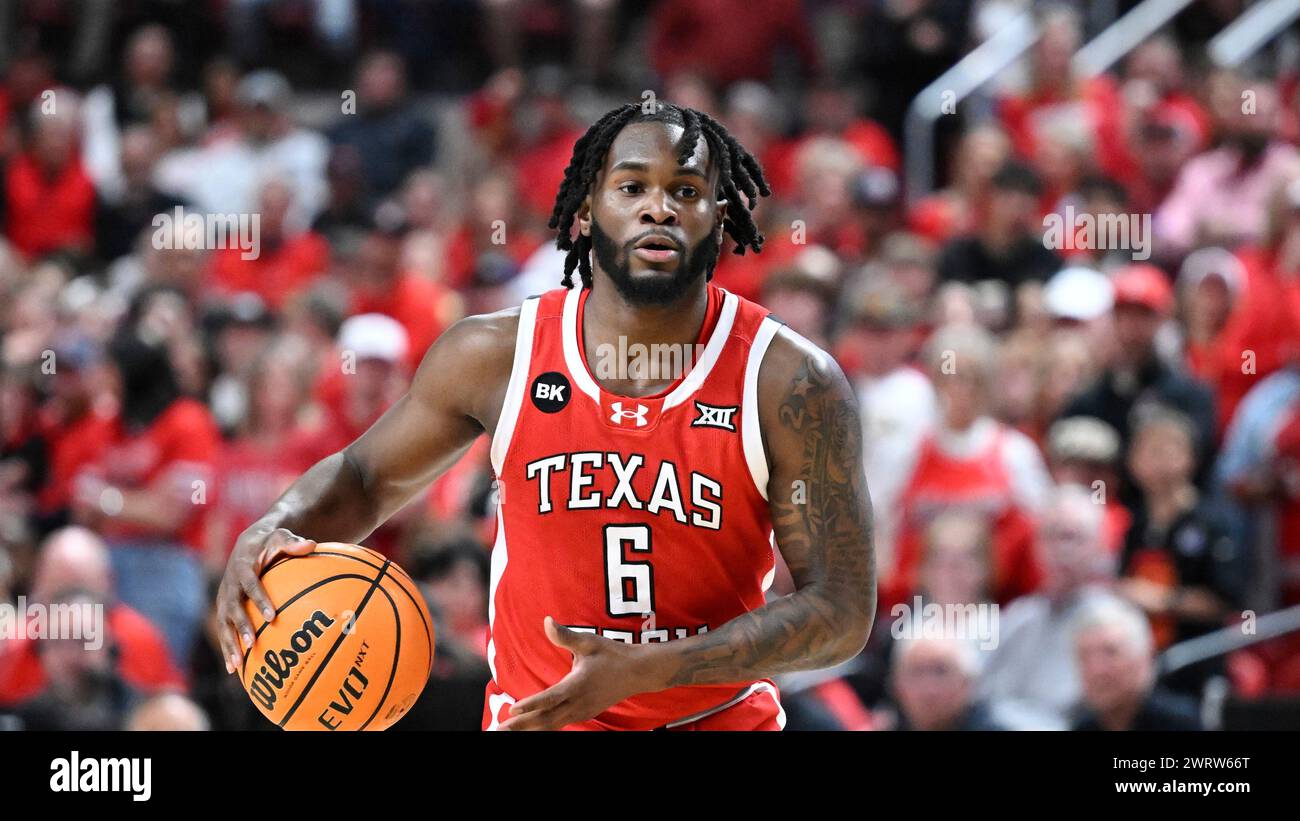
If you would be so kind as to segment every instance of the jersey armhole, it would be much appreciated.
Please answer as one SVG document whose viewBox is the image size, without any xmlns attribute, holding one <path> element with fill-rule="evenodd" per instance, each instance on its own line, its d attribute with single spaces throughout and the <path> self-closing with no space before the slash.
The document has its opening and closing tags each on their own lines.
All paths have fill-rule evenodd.
<svg viewBox="0 0 1300 821">
<path fill-rule="evenodd" d="M 758 380 L 762 362 L 770 343 L 781 326 L 780 322 L 769 316 L 761 323 L 751 345 L 745 367 L 742 403 L 741 439 L 744 455 L 752 480 L 763 499 L 768 499 L 767 487 L 769 476 L 768 464 L 761 432 L 758 403 Z"/>
<path fill-rule="evenodd" d="M 505 396 L 490 447 L 490 456 L 493 469 L 497 477 L 501 477 L 505 459 L 511 443 L 526 389 L 526 383 L 530 371 L 536 319 L 540 297 L 530 297 L 521 304 L 513 363 Z"/>
</svg>

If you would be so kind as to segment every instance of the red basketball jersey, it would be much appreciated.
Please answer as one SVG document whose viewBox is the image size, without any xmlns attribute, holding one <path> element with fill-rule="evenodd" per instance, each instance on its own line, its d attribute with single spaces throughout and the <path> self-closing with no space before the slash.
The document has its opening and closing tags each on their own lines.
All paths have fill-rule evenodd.
<svg viewBox="0 0 1300 821">
<path fill-rule="evenodd" d="M 602 390 L 588 367 L 580 329 L 587 290 L 557 290 L 526 300 L 522 306 L 513 369 L 490 454 L 498 482 L 498 530 L 491 560 L 488 657 L 492 672 L 485 707 L 484 728 L 493 730 L 506 716 L 509 705 L 555 684 L 571 670 L 572 655 L 548 641 L 542 623 L 549 614 L 561 625 L 629 643 L 666 642 L 703 633 L 761 605 L 775 567 L 766 492 L 768 470 L 757 419 L 757 376 L 762 357 L 780 324 L 760 307 L 712 285 L 704 330 L 684 377 L 655 397 L 624 397 Z M 575 729 L 651 729 L 695 721 L 761 692 L 776 693 L 769 681 L 682 687 L 634 696 Z M 598 351 L 595 361 L 632 361 L 648 355 L 634 347 L 625 351 Z"/>
</svg>

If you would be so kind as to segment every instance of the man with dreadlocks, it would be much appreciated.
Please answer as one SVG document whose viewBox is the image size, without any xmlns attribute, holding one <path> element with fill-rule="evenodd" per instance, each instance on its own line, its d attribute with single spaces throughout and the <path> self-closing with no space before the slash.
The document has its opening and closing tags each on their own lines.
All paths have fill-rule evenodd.
<svg viewBox="0 0 1300 821">
<path fill-rule="evenodd" d="M 577 141 L 551 219 L 566 258 L 563 286 L 505 312 L 463 319 L 427 351 L 408 393 L 352 444 L 309 469 L 237 543 L 219 593 L 223 651 L 234 670 L 253 633 L 241 603 L 247 594 L 269 620 L 275 616 L 257 572 L 277 557 L 309 552 L 317 541 L 359 542 L 487 434 L 499 490 L 497 536 L 491 559 L 489 681 L 484 712 L 486 729 L 779 729 L 785 722 L 772 675 L 839 664 L 860 652 L 871 627 L 876 598 L 870 510 L 862 464 L 861 429 L 851 388 L 833 359 L 756 306 L 709 283 L 726 233 L 739 254 L 761 251 L 763 238 L 749 212 L 769 188 L 755 159 L 715 120 L 693 109 L 649 103 L 625 105 L 603 116 Z M 772 531 L 797 591 L 764 603 L 775 568 Z M 667 373 L 624 361 L 644 350 L 685 353 Z"/>
</svg>

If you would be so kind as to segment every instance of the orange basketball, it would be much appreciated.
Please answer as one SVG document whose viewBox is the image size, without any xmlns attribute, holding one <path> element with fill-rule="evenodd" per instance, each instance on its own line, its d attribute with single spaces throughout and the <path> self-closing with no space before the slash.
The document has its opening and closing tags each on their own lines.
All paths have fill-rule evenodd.
<svg viewBox="0 0 1300 821">
<path fill-rule="evenodd" d="M 241 681 L 257 708 L 276 725 L 286 730 L 384 730 L 410 709 L 428 680 L 434 656 L 434 633 L 431 619 L 417 586 L 399 566 L 366 547 L 337 543 L 320 543 L 311 554 L 277 560 L 262 572 L 261 580 L 277 610 L 274 621 L 266 623 L 250 601 L 244 605 L 256 632 L 253 648 L 245 653 L 240 673 Z"/>
</svg>

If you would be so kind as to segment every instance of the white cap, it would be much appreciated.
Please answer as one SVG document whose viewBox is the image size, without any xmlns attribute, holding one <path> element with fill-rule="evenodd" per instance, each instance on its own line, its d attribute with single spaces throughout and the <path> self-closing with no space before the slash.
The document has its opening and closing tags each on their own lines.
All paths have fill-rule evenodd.
<svg viewBox="0 0 1300 821">
<path fill-rule="evenodd" d="M 384 314 L 370 313 L 349 317 L 341 325 L 338 338 L 341 350 L 352 352 L 357 359 L 378 359 L 390 362 L 401 362 L 408 352 L 408 336 L 404 328 L 398 321 Z"/>
<path fill-rule="evenodd" d="M 1216 276 L 1223 280 L 1233 296 L 1239 295 L 1243 287 L 1246 274 L 1239 258 L 1231 252 L 1221 247 L 1205 247 L 1192 252 L 1185 258 L 1178 275 L 1178 285 L 1186 290 L 1195 289 L 1209 276 Z"/>
<path fill-rule="evenodd" d="M 1046 282 L 1043 294 L 1043 305 L 1053 317 L 1083 321 L 1089 321 L 1108 314 L 1113 309 L 1114 293 L 1110 280 L 1100 272 L 1084 266 L 1072 266 L 1060 270 Z"/>
</svg>

